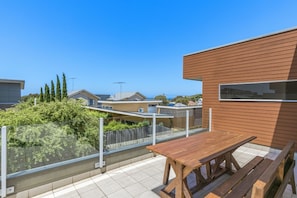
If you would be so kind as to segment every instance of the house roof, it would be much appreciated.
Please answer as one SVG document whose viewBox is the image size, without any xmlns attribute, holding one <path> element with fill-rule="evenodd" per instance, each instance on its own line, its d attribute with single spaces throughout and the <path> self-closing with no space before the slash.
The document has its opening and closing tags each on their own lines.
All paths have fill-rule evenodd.
<svg viewBox="0 0 297 198">
<path fill-rule="evenodd" d="M 145 96 L 138 92 L 119 92 L 121 93 L 116 93 L 115 95 L 110 97 L 108 100 L 129 100 L 129 98 L 133 98 L 132 97 L 137 95 L 142 98 L 143 98 L 143 101 L 146 97 Z"/>
<path fill-rule="evenodd" d="M 133 112 L 118 111 L 116 110 L 107 109 L 92 107 L 84 107 L 86 108 L 99 111 L 108 113 L 112 113 L 117 114 L 131 116 L 143 118 L 153 118 L 153 113 L 149 113 Z M 162 118 L 174 118 L 174 116 L 166 114 L 155 114 L 155 115 L 157 119 Z"/>
<path fill-rule="evenodd" d="M 99 100 L 106 100 L 111 97 L 110 96 L 109 94 L 108 94 L 95 94 L 98 98 L 99 96 Z"/>
<path fill-rule="evenodd" d="M 68 97 L 71 97 L 76 95 L 80 93 L 82 93 L 88 96 L 88 97 L 92 97 L 97 99 L 98 101 L 99 99 L 99 97 L 84 89 L 80 90 L 72 91 L 68 93 Z"/>
<path fill-rule="evenodd" d="M 25 89 L 24 88 L 25 81 L 23 80 L 19 80 L 5 79 L 0 79 L 0 83 L 7 83 L 16 84 L 20 84 L 21 88 L 21 89 Z"/>
<path fill-rule="evenodd" d="M 184 110 L 195 109 L 202 108 L 202 106 L 198 106 L 198 105 L 196 106 L 157 106 L 157 108 L 162 109 L 171 109 L 180 110 Z"/>
</svg>

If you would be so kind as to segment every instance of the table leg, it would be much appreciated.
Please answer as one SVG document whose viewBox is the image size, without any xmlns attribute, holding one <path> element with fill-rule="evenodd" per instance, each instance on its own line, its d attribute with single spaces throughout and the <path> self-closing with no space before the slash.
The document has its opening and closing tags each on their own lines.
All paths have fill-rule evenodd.
<svg viewBox="0 0 297 198">
<path fill-rule="evenodd" d="M 160 196 L 163 197 L 170 197 L 170 193 L 175 189 L 175 196 L 183 198 L 184 197 L 188 198 L 192 197 L 192 194 L 189 189 L 187 185 L 187 180 L 186 182 L 187 176 L 194 170 L 192 169 L 174 161 L 170 159 L 169 158 L 166 162 L 166 164 L 164 176 L 163 181 L 167 181 L 168 183 L 167 177 L 169 173 L 169 168 L 171 167 L 174 171 L 176 176 L 162 191 L 161 189 Z"/>
<path fill-rule="evenodd" d="M 187 198 L 191 198 L 192 196 L 192 195 L 189 189 L 187 184 L 185 183 L 183 183 L 183 195 Z"/>
<path fill-rule="evenodd" d="M 233 171 L 232 168 L 232 163 L 237 171 L 238 170 L 241 168 L 240 166 L 232 154 L 235 150 L 233 150 L 225 154 L 226 166 L 225 164 L 226 169 L 232 172 Z"/>
<path fill-rule="evenodd" d="M 207 181 L 201 173 L 201 168 L 199 168 L 192 171 L 195 173 L 196 179 L 196 183 L 197 187 L 200 183 L 206 183 Z"/>
<path fill-rule="evenodd" d="M 212 179 L 212 168 L 211 161 L 210 161 L 206 163 L 206 169 L 207 177 L 207 181 L 213 180 Z"/>
<path fill-rule="evenodd" d="M 237 161 L 236 160 L 233 156 L 231 152 L 231 161 L 235 168 L 238 170 L 241 168 Z"/>
<path fill-rule="evenodd" d="M 229 152 L 225 154 L 225 167 L 226 169 L 231 171 L 232 170 L 231 159 L 232 154 Z"/>
<path fill-rule="evenodd" d="M 182 198 L 183 196 L 183 165 L 179 163 L 176 163 L 176 181 L 177 179 L 176 188 L 175 190 L 177 191 L 174 193 L 176 193 L 176 197 L 178 197 Z"/>
<path fill-rule="evenodd" d="M 163 180 L 163 184 L 166 185 L 168 184 L 170 170 L 171 164 L 170 166 L 170 161 L 167 157 L 166 161 L 164 173 Z"/>
</svg>

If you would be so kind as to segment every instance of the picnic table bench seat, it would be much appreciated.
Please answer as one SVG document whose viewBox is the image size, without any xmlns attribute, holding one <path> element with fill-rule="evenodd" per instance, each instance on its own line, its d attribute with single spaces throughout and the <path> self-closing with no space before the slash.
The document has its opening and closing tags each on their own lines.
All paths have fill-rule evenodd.
<svg viewBox="0 0 297 198">
<path fill-rule="evenodd" d="M 292 188 L 292 192 L 296 195 L 296 187 L 294 175 L 294 168 L 295 164 L 294 157 L 294 142 L 289 142 L 284 148 L 278 156 L 273 160 L 266 158 L 258 156 L 254 158 L 242 168 L 235 173 L 229 178 L 224 182 L 209 193 L 206 197 L 209 198 L 215 198 L 222 197 L 226 198 L 237 197 L 248 197 L 257 198 L 270 197 L 268 198 L 277 197 L 282 197 L 284 191 L 287 185 L 290 184 Z"/>
</svg>

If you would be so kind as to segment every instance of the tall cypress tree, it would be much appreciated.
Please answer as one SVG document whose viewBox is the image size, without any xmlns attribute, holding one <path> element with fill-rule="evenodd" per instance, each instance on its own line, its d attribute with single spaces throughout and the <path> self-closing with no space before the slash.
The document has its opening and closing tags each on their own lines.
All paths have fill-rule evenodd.
<svg viewBox="0 0 297 198">
<path fill-rule="evenodd" d="M 64 73 L 63 74 L 63 81 L 62 96 L 63 100 L 64 98 L 68 98 L 67 90 L 66 77 Z"/>
<path fill-rule="evenodd" d="M 40 102 L 44 102 L 44 96 L 42 86 L 40 89 Z"/>
<path fill-rule="evenodd" d="M 56 97 L 57 101 L 61 101 L 61 86 L 59 76 L 57 75 L 56 90 Z"/>
<path fill-rule="evenodd" d="M 49 87 L 46 83 L 45 85 L 45 93 L 44 97 L 45 95 L 45 100 L 46 102 L 50 102 L 50 92 Z"/>
<path fill-rule="evenodd" d="M 51 101 L 55 101 L 55 88 L 53 80 L 51 80 L 51 92 L 50 99 Z"/>
</svg>

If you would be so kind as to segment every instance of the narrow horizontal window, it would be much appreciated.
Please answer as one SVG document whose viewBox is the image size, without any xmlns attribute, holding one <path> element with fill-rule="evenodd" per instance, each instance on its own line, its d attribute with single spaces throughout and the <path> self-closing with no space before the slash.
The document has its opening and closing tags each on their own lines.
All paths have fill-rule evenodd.
<svg viewBox="0 0 297 198">
<path fill-rule="evenodd" d="M 288 81 L 281 81 L 250 83 L 228 84 L 219 84 L 219 100 L 242 101 L 276 101 L 293 102 L 297 102 L 297 80 L 292 80 Z"/>
</svg>

